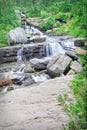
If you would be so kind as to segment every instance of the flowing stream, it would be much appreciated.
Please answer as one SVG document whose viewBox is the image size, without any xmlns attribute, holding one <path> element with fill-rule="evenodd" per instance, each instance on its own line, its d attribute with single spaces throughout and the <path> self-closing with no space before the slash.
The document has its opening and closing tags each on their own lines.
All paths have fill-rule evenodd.
<svg viewBox="0 0 87 130">
<path fill-rule="evenodd" d="M 63 41 L 65 40 L 60 40 L 57 38 L 45 35 L 39 30 L 38 29 L 33 27 L 26 24 L 26 23 L 25 21 L 24 30 L 25 28 L 25 33 L 29 35 L 43 37 L 41 36 L 45 36 L 46 38 L 45 44 L 43 44 L 43 50 L 45 51 L 46 55 L 47 58 L 58 54 L 65 54 L 67 50 L 70 50 L 75 49 L 74 42 L 72 41 L 67 40 Z M 22 82 L 20 81 L 24 80 L 25 76 L 24 71 L 25 63 L 23 63 L 26 59 L 25 54 L 24 56 L 23 51 L 25 47 L 22 45 L 21 47 L 17 52 L 17 60 L 18 64 L 21 64 L 15 68 L 12 69 L 11 72 L 18 75 L 17 80 L 18 82 Z M 50 78 L 45 75 L 32 74 L 32 79 L 36 82 L 43 82 L 47 80 L 48 79 Z M 3 90 L 4 92 L 7 91 L 8 87 Z"/>
</svg>

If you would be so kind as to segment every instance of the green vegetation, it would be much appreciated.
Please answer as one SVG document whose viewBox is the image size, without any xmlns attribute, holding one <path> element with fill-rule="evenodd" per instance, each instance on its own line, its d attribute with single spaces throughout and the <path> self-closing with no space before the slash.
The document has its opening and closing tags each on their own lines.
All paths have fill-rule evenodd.
<svg viewBox="0 0 87 130">
<path fill-rule="evenodd" d="M 48 22 L 41 22 L 41 26 L 44 31 L 48 30 L 48 29 L 52 28 L 52 27 L 54 23 L 55 22 L 53 17 L 49 17 L 47 21 Z"/>
<path fill-rule="evenodd" d="M 41 22 L 41 26 L 43 30 L 47 30 L 52 28 L 54 25 L 56 29 L 52 31 L 57 34 L 59 34 L 64 33 L 79 37 L 87 37 L 87 7 L 87 1 L 85 0 L 74 1 L 72 0 L 49 0 L 51 1 L 43 0 L 23 0 L 25 1 L 17 0 L 10 0 L 8 1 L 4 0 L 0 0 L 0 36 L 0 46 L 2 46 L 2 44 L 6 44 L 7 46 L 7 35 L 8 31 L 18 26 L 20 26 L 18 18 L 17 13 L 15 13 L 15 10 L 26 11 L 26 17 L 39 17 L 43 19 L 44 18 L 48 18 L 48 21 L 46 22 Z M 55 19 L 61 19 L 65 21 L 67 22 L 62 24 L 58 22 L 55 23 Z"/>
<path fill-rule="evenodd" d="M 69 99 L 70 98 L 65 98 L 65 95 L 64 97 L 65 93 L 64 95 L 60 95 L 58 96 L 58 100 L 61 104 L 63 106 L 64 110 L 68 112 L 70 119 L 68 126 L 63 129 L 68 130 L 86 130 L 87 128 L 87 55 L 82 55 L 79 57 L 81 57 L 83 65 L 84 65 L 84 68 L 82 72 L 77 75 L 76 76 L 72 82 L 71 86 L 70 86 L 74 94 L 76 99 L 76 103 L 74 104 L 71 103 Z M 67 97 L 69 96 L 66 93 Z M 67 101 L 69 102 L 67 105 Z"/>
<path fill-rule="evenodd" d="M 15 27 L 19 26 L 19 23 L 17 22 L 18 18 L 15 13 L 14 10 L 13 5 L 12 7 L 12 2 L 10 2 L 12 1 L 8 2 L 4 0 L 0 0 L 0 46 L 4 46 L 8 45 L 7 40 L 7 35 L 8 31 L 14 28 Z"/>
</svg>

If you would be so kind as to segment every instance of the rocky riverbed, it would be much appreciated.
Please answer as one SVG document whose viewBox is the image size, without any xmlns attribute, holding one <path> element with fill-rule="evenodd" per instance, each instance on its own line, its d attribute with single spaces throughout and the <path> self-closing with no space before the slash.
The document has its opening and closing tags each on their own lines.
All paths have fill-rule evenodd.
<svg viewBox="0 0 87 130">
<path fill-rule="evenodd" d="M 61 105 L 57 100 L 58 95 L 63 94 L 69 94 L 70 102 L 73 103 L 76 101 L 69 87 L 70 83 L 74 76 L 76 74 L 82 71 L 83 67 L 81 63 L 80 58 L 75 54 L 86 54 L 87 52 L 80 47 L 84 47 L 84 39 L 80 38 L 76 38 L 69 36 L 65 35 L 61 36 L 53 35 L 54 34 L 45 35 L 37 29 L 33 27 L 30 27 L 24 23 L 25 26 L 25 30 L 18 28 L 10 31 L 8 35 L 9 46 L 7 47 L 0 48 L 0 130 L 39 130 L 37 129 L 46 130 L 63 130 L 63 125 L 67 125 L 69 119 L 67 113 L 64 112 Z M 21 34 L 20 32 L 21 29 Z"/>
<path fill-rule="evenodd" d="M 63 130 L 63 126 L 67 124 L 69 120 L 67 113 L 64 112 L 61 105 L 60 104 L 57 100 L 57 96 L 64 93 L 69 94 L 69 98 L 74 104 L 75 100 L 71 91 L 69 87 L 70 82 L 73 78 L 73 76 L 65 76 L 63 77 L 57 78 L 47 81 L 46 82 L 39 85 L 34 86 L 30 88 L 29 86 L 26 88 L 19 88 L 4 94 L 0 94 L 0 130 L 39 130 L 37 129 L 46 130 Z"/>
</svg>

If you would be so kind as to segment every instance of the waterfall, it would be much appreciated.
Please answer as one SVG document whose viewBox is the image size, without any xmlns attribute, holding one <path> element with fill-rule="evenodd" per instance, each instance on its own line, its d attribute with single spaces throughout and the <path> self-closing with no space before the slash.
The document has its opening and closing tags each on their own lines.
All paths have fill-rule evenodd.
<svg viewBox="0 0 87 130">
<path fill-rule="evenodd" d="M 76 48 L 74 45 L 74 41 L 67 41 L 69 40 L 65 41 L 64 40 L 58 41 L 58 39 L 55 39 L 51 37 L 47 37 L 47 41 L 46 39 L 47 44 L 45 44 L 45 52 L 47 57 L 52 56 L 59 54 L 66 54 L 64 53 L 68 50 L 72 50 Z"/>
<path fill-rule="evenodd" d="M 53 56 L 57 54 L 65 54 L 66 51 L 64 50 L 62 46 L 58 43 L 53 43 L 45 45 L 46 56 L 49 57 L 49 56 Z"/>
<path fill-rule="evenodd" d="M 76 48 L 74 44 L 74 41 L 63 41 L 62 43 L 61 41 L 61 46 L 66 49 L 75 49 Z"/>
<path fill-rule="evenodd" d="M 23 60 L 23 49 L 25 48 L 21 47 L 17 52 L 17 62 L 22 62 Z"/>
</svg>

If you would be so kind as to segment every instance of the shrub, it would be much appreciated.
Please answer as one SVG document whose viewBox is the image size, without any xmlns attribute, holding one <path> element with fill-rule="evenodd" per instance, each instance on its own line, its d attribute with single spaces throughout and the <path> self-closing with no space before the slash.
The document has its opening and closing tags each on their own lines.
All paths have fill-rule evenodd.
<svg viewBox="0 0 87 130">
<path fill-rule="evenodd" d="M 41 11 L 41 16 L 39 17 L 44 18 L 50 17 L 49 16 L 49 14 L 44 10 Z"/>
<path fill-rule="evenodd" d="M 71 103 L 69 99 L 67 100 L 68 99 L 63 96 L 65 95 L 60 95 L 58 96 L 58 100 L 61 104 L 63 107 L 66 112 L 67 110 L 70 120 L 68 124 L 64 129 L 67 130 L 86 130 L 87 128 L 87 55 L 80 55 L 82 62 L 84 66 L 84 68 L 82 72 L 75 76 L 74 80 L 72 82 L 71 86 L 70 86 L 74 95 L 76 99 L 76 103 L 74 104 Z M 67 101 L 69 102 L 68 105 L 66 105 Z"/>
<path fill-rule="evenodd" d="M 65 20 L 70 17 L 70 13 L 66 13 L 60 12 L 56 14 L 55 17 L 56 18 L 62 18 L 60 19 Z"/>
<path fill-rule="evenodd" d="M 46 22 L 41 22 L 41 28 L 45 31 L 52 28 L 52 27 L 54 23 L 55 22 L 53 17 L 49 17 L 48 21 L 45 23 Z"/>
</svg>

